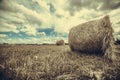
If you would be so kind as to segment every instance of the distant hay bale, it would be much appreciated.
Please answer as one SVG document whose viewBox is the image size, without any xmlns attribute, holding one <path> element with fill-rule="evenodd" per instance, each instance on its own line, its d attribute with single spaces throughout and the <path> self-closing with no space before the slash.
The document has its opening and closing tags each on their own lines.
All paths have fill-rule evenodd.
<svg viewBox="0 0 120 80">
<path fill-rule="evenodd" d="M 65 45 L 64 40 L 57 40 L 56 43 L 56 45 Z"/>
<path fill-rule="evenodd" d="M 78 51 L 88 53 L 93 53 L 104 54 L 106 57 L 112 59 L 110 58 L 114 58 L 113 57 L 112 53 L 114 48 L 113 49 L 114 45 L 113 46 L 114 42 L 114 39 L 112 33 L 113 33 L 113 29 L 112 29 L 110 20 L 109 15 L 104 16 L 103 18 L 96 20 L 91 21 L 84 23 L 81 24 L 72 28 L 71 29 L 69 33 L 69 45 L 72 51 Z"/>
</svg>

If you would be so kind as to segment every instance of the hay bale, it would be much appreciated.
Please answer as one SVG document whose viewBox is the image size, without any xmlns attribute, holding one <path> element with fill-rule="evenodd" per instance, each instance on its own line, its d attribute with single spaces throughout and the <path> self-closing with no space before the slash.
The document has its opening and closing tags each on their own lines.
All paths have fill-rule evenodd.
<svg viewBox="0 0 120 80">
<path fill-rule="evenodd" d="M 56 43 L 56 45 L 65 45 L 64 40 L 57 40 Z"/>
<path fill-rule="evenodd" d="M 72 51 L 78 51 L 86 53 L 92 53 L 103 54 L 109 58 L 112 58 L 112 52 L 113 48 L 114 40 L 112 33 L 113 33 L 113 29 L 112 29 L 110 20 L 109 15 L 107 15 L 102 18 L 97 20 L 89 21 L 85 23 L 80 24 L 72 28 L 71 29 L 69 33 L 69 45 Z"/>
</svg>

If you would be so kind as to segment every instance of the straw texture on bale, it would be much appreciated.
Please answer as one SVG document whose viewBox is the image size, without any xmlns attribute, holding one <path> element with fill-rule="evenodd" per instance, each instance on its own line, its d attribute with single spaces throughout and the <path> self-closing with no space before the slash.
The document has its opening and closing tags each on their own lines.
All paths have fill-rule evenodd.
<svg viewBox="0 0 120 80">
<path fill-rule="evenodd" d="M 114 39 L 112 33 L 113 33 L 113 29 L 112 29 L 110 20 L 109 15 L 107 15 L 102 18 L 97 20 L 89 21 L 85 23 L 83 23 L 72 28 L 71 29 L 69 33 L 69 45 L 72 51 L 76 51 L 88 53 L 93 53 L 102 54 L 108 57 L 108 58 L 112 58 L 112 54 L 114 47 L 113 49 Z"/>
<path fill-rule="evenodd" d="M 64 40 L 57 40 L 56 43 L 56 45 L 64 45 L 64 43 L 65 45 Z"/>
</svg>

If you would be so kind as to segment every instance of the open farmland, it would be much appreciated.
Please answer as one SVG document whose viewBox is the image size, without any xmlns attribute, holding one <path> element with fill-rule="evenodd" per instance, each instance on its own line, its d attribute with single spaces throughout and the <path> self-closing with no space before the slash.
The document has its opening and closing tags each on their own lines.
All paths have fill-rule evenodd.
<svg viewBox="0 0 120 80">
<path fill-rule="evenodd" d="M 117 57 L 117 61 L 113 62 L 108 61 L 106 60 L 102 57 L 98 55 L 92 54 L 93 55 L 87 54 L 83 54 L 79 53 L 71 52 L 68 45 L 61 46 L 51 45 L 0 45 L 0 80 L 120 80 L 120 56 L 118 53 Z M 120 48 L 118 44 L 117 46 L 118 50 Z"/>
</svg>

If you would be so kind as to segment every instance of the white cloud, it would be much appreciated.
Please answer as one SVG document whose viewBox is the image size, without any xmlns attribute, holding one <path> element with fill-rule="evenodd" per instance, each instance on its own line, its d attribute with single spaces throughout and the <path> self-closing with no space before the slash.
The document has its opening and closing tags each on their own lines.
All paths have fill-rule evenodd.
<svg viewBox="0 0 120 80">
<path fill-rule="evenodd" d="M 35 25 L 30 24 L 32 25 L 28 24 L 25 24 L 27 25 L 22 26 L 20 30 L 18 30 L 24 32 L 28 35 L 36 36 L 37 34 L 36 28 Z"/>
<path fill-rule="evenodd" d="M 44 32 L 40 32 L 38 33 L 37 34 L 37 35 L 44 36 L 46 36 L 46 33 Z"/>
<path fill-rule="evenodd" d="M 22 43 L 23 44 L 41 44 L 46 43 L 51 44 L 55 44 L 57 40 L 63 39 L 66 43 L 67 41 L 68 43 L 67 38 L 61 37 L 50 37 L 36 38 L 31 37 L 28 39 L 16 38 L 12 38 L 6 39 L 2 38 L 0 39 L 0 43 L 4 43 L 17 44 L 15 43 L 20 44 Z"/>
<path fill-rule="evenodd" d="M 46 10 L 46 11 L 39 13 L 37 13 L 37 12 L 27 8 L 21 4 L 19 4 L 13 1 L 9 0 L 7 1 L 5 0 L 4 2 L 3 0 L 2 6 L 3 10 L 2 12 L 1 10 L 2 14 L 0 16 L 1 16 L 5 19 L 7 23 L 11 24 L 10 25 L 16 26 L 18 25 L 14 25 L 16 24 L 12 22 L 20 23 L 25 25 L 27 24 L 31 25 L 29 24 L 37 25 L 41 28 L 42 26 L 42 28 L 46 28 L 51 27 L 52 21 L 51 23 L 52 19 L 50 13 Z M 29 30 L 31 30 L 29 31 L 27 32 L 29 33 L 32 29 L 30 28 L 26 28 Z M 47 7 L 43 7 L 43 9 L 47 9 L 45 8 Z M 3 25 L 2 25 L 2 27 L 7 27 Z M 34 30 L 33 35 L 35 31 L 35 30 L 34 28 L 33 32 Z M 4 24 L 6 22 L 1 22 Z M 7 30 L 2 29 L 5 31 Z M 5 5 L 3 5 L 3 4 L 7 4 Z M 36 27 L 35 25 L 34 27 Z M 10 23 L 11 22 L 13 23 Z"/>
<path fill-rule="evenodd" d="M 97 11 L 96 11 L 93 9 L 88 9 L 84 8 L 86 9 L 83 8 L 81 11 L 77 12 L 76 12 L 74 16 L 67 15 L 67 17 L 60 18 L 60 19 L 56 17 L 55 22 L 56 25 L 55 30 L 58 32 L 64 32 L 68 33 L 70 28 L 71 28 L 77 25 L 87 21 L 90 20 L 95 19 L 92 17 L 96 17 L 97 15 L 97 17 L 103 15 L 103 12 Z"/>
<path fill-rule="evenodd" d="M 102 3 L 95 5 L 88 5 L 92 7 L 88 8 L 89 7 L 83 7 L 79 10 L 74 11 L 73 9 L 74 14 L 72 17 L 71 15 L 67 9 L 67 8 L 71 6 L 72 7 L 69 3 L 70 0 L 32 0 L 32 2 L 33 4 L 37 2 L 38 3 L 40 8 L 40 12 L 33 10 L 22 4 L 24 1 L 22 3 L 22 0 L 20 5 L 17 1 L 18 0 L 3 0 L 2 6 L 1 4 L 0 7 L 0 28 L 1 26 L 0 32 L 5 32 L 12 31 L 17 33 L 20 31 L 24 32 L 28 35 L 32 35 L 33 36 L 40 35 L 45 37 L 40 39 L 35 38 L 25 39 L 13 39 L 11 39 L 7 41 L 12 41 L 17 43 L 17 41 L 18 40 L 18 42 L 24 42 L 29 43 L 35 41 L 33 42 L 44 43 L 49 42 L 51 43 L 58 39 L 63 38 L 59 36 L 58 38 L 56 36 L 55 38 L 51 37 L 46 37 L 46 33 L 44 32 L 40 32 L 42 33 L 37 32 L 37 29 L 44 28 L 53 28 L 53 25 L 55 30 L 55 31 L 59 33 L 69 33 L 70 28 L 71 28 L 81 23 L 91 20 L 96 19 L 104 15 L 109 14 L 111 19 L 112 25 L 115 31 L 115 33 L 120 31 L 120 24 L 117 23 L 120 22 L 120 8 L 112 10 L 106 11 L 99 10 L 103 5 L 103 3 Z M 50 3 L 54 6 L 55 10 L 55 12 L 51 14 L 49 9 L 51 7 L 47 4 Z M 20 30 L 16 29 L 21 25 L 23 25 L 21 29 Z M 96 9 L 92 8 L 93 6 L 97 6 Z M 63 39 L 67 41 L 67 39 L 65 38 Z M 30 7 L 30 4 L 26 4 L 29 5 Z"/>
<path fill-rule="evenodd" d="M 51 25 L 51 21 L 52 19 L 50 13 L 46 11 L 39 13 L 37 13 L 37 12 L 27 8 L 25 6 L 17 4 L 18 3 L 14 3 L 14 7 L 16 7 L 16 11 L 20 11 L 19 12 L 24 14 L 24 15 L 28 21 L 28 23 L 35 24 L 37 24 L 42 27 L 49 27 Z M 43 9 L 47 9 L 45 8 L 43 7 Z"/>
<path fill-rule="evenodd" d="M 0 34 L 0 38 L 3 38 L 8 36 L 5 34 Z"/>
<path fill-rule="evenodd" d="M 39 25 L 40 28 L 48 28 L 52 26 L 52 25 L 56 25 L 53 27 L 55 27 L 55 31 L 58 32 L 65 33 L 63 32 L 68 33 L 70 28 L 83 22 L 87 21 L 87 20 L 92 18 L 92 17 L 97 14 L 97 15 L 101 15 L 103 13 L 93 10 L 92 8 L 91 10 L 87 9 L 83 9 L 80 11 L 75 13 L 75 16 L 71 16 L 67 10 L 66 11 L 66 7 L 68 7 L 68 4 L 65 4 L 69 1 L 67 0 L 61 1 L 55 0 L 53 1 L 49 0 L 51 1 L 45 0 L 46 1 L 40 0 L 41 1 L 35 0 L 31 0 L 34 2 L 38 2 L 40 7 L 42 8 L 42 12 L 38 13 L 37 12 L 27 8 L 26 7 L 15 2 L 13 2 L 9 0 L 8 3 L 6 0 L 6 4 L 8 4 L 10 1 L 10 3 L 15 5 L 12 5 L 12 7 L 9 5 L 8 5 L 10 9 L 10 10 L 15 12 L 18 11 L 20 16 L 20 14 L 25 16 L 22 18 L 26 20 L 23 20 L 28 24 L 35 24 Z M 55 8 L 56 9 L 55 14 L 50 14 L 49 8 L 50 6 L 49 7 L 48 3 L 52 3 Z M 28 34 L 31 30 L 32 29 L 27 28 Z M 56 15 L 59 15 L 63 17 L 61 18 L 57 17 Z M 35 36 L 35 29 L 33 29 L 33 33 Z M 13 8 L 16 7 L 15 9 Z M 92 14 L 93 16 L 91 16 Z M 30 31 L 28 31 L 29 29 Z"/>
<path fill-rule="evenodd" d="M 1 15 L 0 13 L 1 20 L 2 19 L 6 20 L 7 23 L 14 24 L 20 24 L 24 23 L 24 21 L 25 17 L 21 14 L 19 13 L 9 12 L 1 10 L 0 11 Z"/>
<path fill-rule="evenodd" d="M 116 33 L 120 32 L 120 23 L 118 25 L 118 22 L 120 22 L 120 12 L 120 8 L 113 10 L 109 13 L 112 24 L 113 30 L 114 28 L 114 33 Z"/>
<path fill-rule="evenodd" d="M 112 23 L 115 24 L 118 22 L 120 22 L 120 8 L 117 9 L 113 10 L 109 13 L 109 14 L 111 18 Z"/>
<path fill-rule="evenodd" d="M 4 23 L 1 22 L 0 27 L 2 27 L 0 30 L 0 32 L 7 32 L 11 31 L 16 33 L 20 32 L 18 31 L 16 26 L 12 24 L 6 23 L 2 22 Z"/>
</svg>

